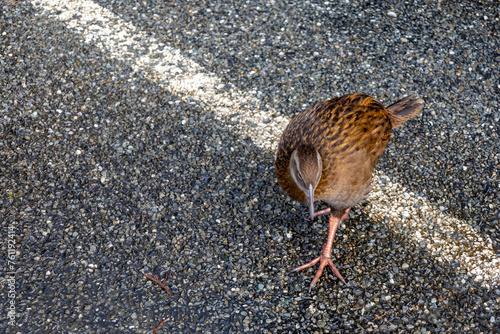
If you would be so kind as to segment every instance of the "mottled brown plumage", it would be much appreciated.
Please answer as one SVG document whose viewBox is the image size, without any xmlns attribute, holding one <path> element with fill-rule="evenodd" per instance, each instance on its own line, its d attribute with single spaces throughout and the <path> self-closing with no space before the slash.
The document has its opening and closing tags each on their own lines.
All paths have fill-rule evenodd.
<svg viewBox="0 0 500 334">
<path fill-rule="evenodd" d="M 422 100 L 409 96 L 386 108 L 379 102 L 369 96 L 361 94 L 352 94 L 312 105 L 300 113 L 289 123 L 282 136 L 278 148 L 275 165 L 278 182 L 282 189 L 292 198 L 309 204 L 311 218 L 331 211 L 330 220 L 330 231 L 327 244 L 321 256 L 306 265 L 299 267 L 296 271 L 303 269 L 320 261 L 320 267 L 311 285 L 311 289 L 321 274 L 325 265 L 329 264 L 340 280 L 344 281 L 330 259 L 331 246 L 337 225 L 347 217 L 350 208 L 360 203 L 366 199 L 371 189 L 372 171 L 388 143 L 392 129 L 400 126 L 407 120 L 417 115 L 423 107 Z M 316 199 L 326 202 L 330 208 L 315 213 L 313 204 Z"/>
</svg>

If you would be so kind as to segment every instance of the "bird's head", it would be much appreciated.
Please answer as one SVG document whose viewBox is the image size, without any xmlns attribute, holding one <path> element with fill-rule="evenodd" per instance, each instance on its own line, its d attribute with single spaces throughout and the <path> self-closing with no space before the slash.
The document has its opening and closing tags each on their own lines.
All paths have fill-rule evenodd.
<svg viewBox="0 0 500 334">
<path fill-rule="evenodd" d="M 297 185 L 305 194 L 310 212 L 310 219 L 314 218 L 314 192 L 321 178 L 322 172 L 322 160 L 318 151 L 314 147 L 303 145 L 294 150 L 292 153 L 290 161 L 290 172 L 293 179 Z"/>
</svg>

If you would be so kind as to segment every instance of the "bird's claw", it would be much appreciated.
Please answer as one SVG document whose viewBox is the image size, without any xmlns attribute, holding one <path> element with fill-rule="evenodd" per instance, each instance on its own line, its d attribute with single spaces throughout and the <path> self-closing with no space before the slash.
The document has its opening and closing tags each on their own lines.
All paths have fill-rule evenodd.
<svg viewBox="0 0 500 334">
<path fill-rule="evenodd" d="M 346 284 L 344 279 L 338 270 L 335 266 L 330 256 L 321 254 L 321 256 L 315 259 L 308 263 L 298 267 L 292 270 L 292 272 L 297 272 L 312 266 L 319 262 L 321 263 L 310 285 L 309 292 L 310 292 L 317 282 L 321 276 L 326 265 L 328 264 L 331 269 L 337 277 L 342 283 Z"/>
</svg>

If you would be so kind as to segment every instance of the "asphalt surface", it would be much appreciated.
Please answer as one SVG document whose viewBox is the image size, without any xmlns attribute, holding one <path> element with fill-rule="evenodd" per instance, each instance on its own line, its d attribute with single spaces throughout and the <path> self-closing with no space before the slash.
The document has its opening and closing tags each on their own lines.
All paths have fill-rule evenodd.
<svg viewBox="0 0 500 334">
<path fill-rule="evenodd" d="M 358 1 L 251 2 L 195 1 L 49 1 L 7 1 L 0 4 L 0 154 L 1 292 L 0 332 L 15 333 L 149 333 L 165 319 L 158 333 L 365 333 L 500 333 L 500 70 L 500 5 L 497 1 L 455 2 L 440 1 L 382 2 Z M 310 294 L 307 290 L 316 268 L 292 274 L 288 271 L 318 256 L 327 234 L 327 217 L 309 222 L 306 206 L 291 200 L 279 189 L 274 174 L 274 150 L 285 125 L 296 113 L 311 103 L 354 92 L 366 92 L 387 105 L 399 98 L 414 93 L 426 101 L 422 115 L 393 132 L 391 143 L 377 166 L 375 188 L 369 202 L 355 208 L 335 237 L 333 261 L 348 283 L 343 286 L 328 269 Z M 146 278 L 143 274 L 163 276 L 174 297 Z"/>
</svg>

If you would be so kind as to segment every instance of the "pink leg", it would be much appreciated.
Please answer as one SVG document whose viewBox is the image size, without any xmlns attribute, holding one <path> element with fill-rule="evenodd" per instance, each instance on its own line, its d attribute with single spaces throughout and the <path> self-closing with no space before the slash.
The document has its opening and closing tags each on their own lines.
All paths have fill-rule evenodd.
<svg viewBox="0 0 500 334">
<path fill-rule="evenodd" d="M 323 273 L 324 267 L 328 264 L 337 277 L 345 284 L 345 281 L 333 263 L 331 259 L 331 252 L 335 233 L 338 227 L 342 221 L 346 219 L 350 211 L 350 208 L 345 210 L 345 211 L 340 219 L 331 214 L 329 218 L 329 231 L 327 240 L 326 244 L 323 248 L 322 254 L 319 257 L 308 263 L 299 267 L 295 268 L 292 272 L 296 272 L 301 270 L 312 266 L 319 262 L 320 262 L 320 266 L 316 273 L 316 274 L 311 283 L 309 293 Z M 329 212 L 329 208 L 327 212 L 323 212 L 324 210 L 316 212 L 315 216 Z"/>
<path fill-rule="evenodd" d="M 331 212 L 331 208 L 328 207 L 328 208 L 318 211 L 314 213 L 314 217 L 310 218 L 313 219 L 319 216 L 324 214 L 329 213 Z"/>
</svg>

